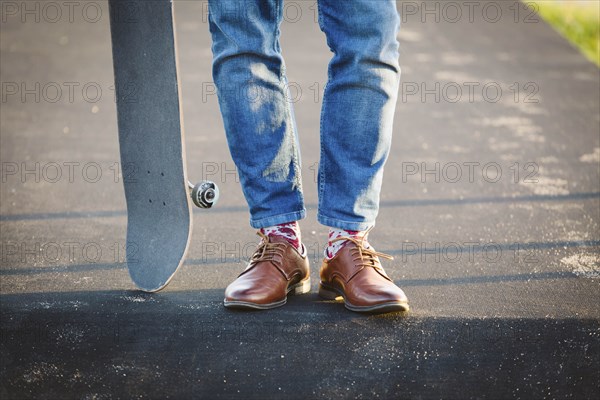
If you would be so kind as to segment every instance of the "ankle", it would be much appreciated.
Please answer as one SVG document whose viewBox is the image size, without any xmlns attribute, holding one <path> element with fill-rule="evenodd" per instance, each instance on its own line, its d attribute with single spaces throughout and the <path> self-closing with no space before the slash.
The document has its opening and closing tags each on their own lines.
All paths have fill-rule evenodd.
<svg viewBox="0 0 600 400">
<path fill-rule="evenodd" d="M 339 251 L 349 240 L 334 240 L 342 237 L 354 239 L 363 242 L 365 249 L 370 247 L 366 238 L 368 233 L 369 229 L 361 231 L 351 230 L 347 230 L 336 228 L 329 228 L 328 240 L 328 244 L 325 253 L 325 257 L 328 259 L 332 259 Z"/>
<path fill-rule="evenodd" d="M 295 248 L 299 251 L 301 251 L 302 244 L 301 243 L 301 234 L 299 225 L 297 221 L 293 221 L 262 228 L 260 230 L 263 234 L 270 237 L 274 236 L 281 237 L 285 239 Z"/>
</svg>

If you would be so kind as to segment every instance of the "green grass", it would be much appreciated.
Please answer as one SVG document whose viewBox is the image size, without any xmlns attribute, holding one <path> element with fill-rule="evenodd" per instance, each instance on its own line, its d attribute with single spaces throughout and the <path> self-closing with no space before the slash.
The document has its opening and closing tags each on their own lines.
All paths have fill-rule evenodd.
<svg viewBox="0 0 600 400">
<path fill-rule="evenodd" d="M 600 0 L 543 0 L 541 1 L 525 1 L 525 3 L 535 3 L 539 15 L 576 46 L 581 50 L 586 57 L 595 63 L 600 67 Z"/>
</svg>

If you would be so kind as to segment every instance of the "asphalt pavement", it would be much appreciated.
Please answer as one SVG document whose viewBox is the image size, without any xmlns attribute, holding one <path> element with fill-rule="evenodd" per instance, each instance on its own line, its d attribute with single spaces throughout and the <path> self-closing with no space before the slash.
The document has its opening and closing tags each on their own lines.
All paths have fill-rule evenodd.
<svg viewBox="0 0 600 400">
<path fill-rule="evenodd" d="M 213 211 L 194 211 L 194 230 L 187 261 L 166 289 L 156 294 L 139 293 L 130 281 L 125 264 L 126 211 L 119 157 L 107 2 L 2 2 L 0 37 L 2 95 L 0 125 L 1 186 L 0 193 L 1 255 L 0 274 L 0 398 L 4 399 L 100 399 L 159 398 L 254 399 L 487 399 L 598 398 L 600 384 L 600 70 L 522 3 L 509 1 L 457 2 L 411 1 L 397 2 L 402 15 L 401 46 L 402 83 L 395 121 L 392 149 L 386 168 L 379 219 L 369 241 L 380 251 L 392 254 L 396 260 L 383 262 L 387 272 L 409 297 L 411 312 L 361 316 L 316 295 L 318 271 L 327 229 L 316 222 L 316 169 L 319 153 L 319 113 L 330 53 L 317 23 L 315 1 L 287 1 L 281 39 L 301 142 L 303 182 L 309 216 L 300 223 L 311 260 L 313 293 L 290 298 L 286 306 L 265 312 L 237 312 L 222 307 L 223 290 L 241 271 L 259 239 L 248 224 L 249 215 L 227 146 L 212 79 L 206 1 L 175 1 L 187 151 L 188 172 L 192 180 L 211 179 L 220 184 L 221 201 Z"/>
</svg>

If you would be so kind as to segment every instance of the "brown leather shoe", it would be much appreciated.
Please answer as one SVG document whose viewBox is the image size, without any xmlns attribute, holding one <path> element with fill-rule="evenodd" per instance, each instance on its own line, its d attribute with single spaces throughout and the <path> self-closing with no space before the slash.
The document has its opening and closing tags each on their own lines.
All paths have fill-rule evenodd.
<svg viewBox="0 0 600 400">
<path fill-rule="evenodd" d="M 345 303 L 345 307 L 355 312 L 380 312 L 409 311 L 408 299 L 404 293 L 387 275 L 381 265 L 379 257 L 394 259 L 391 256 L 377 252 L 373 248 L 366 249 L 362 246 L 364 239 L 360 240 L 347 237 L 341 237 L 333 240 L 344 240 L 348 241 L 331 260 L 324 259 L 321 267 L 320 276 L 319 295 L 326 299 L 335 299 L 342 297 Z"/>
<path fill-rule="evenodd" d="M 239 275 L 237 279 L 228 286 L 225 292 L 224 307 L 233 308 L 270 309 L 286 304 L 288 294 L 302 294 L 310 291 L 310 271 L 306 248 L 302 244 L 303 254 L 299 253 L 285 238 L 275 236 L 269 237 L 258 230 L 257 234 L 263 238 L 257 249 L 254 253 L 246 269 Z"/>
</svg>

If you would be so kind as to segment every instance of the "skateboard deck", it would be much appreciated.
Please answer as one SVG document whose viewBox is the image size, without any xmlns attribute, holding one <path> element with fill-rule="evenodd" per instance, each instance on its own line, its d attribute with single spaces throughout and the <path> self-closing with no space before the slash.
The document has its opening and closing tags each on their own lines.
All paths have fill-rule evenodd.
<svg viewBox="0 0 600 400">
<path fill-rule="evenodd" d="M 167 285 L 184 260 L 189 244 L 192 227 L 191 208 L 186 170 L 185 145 L 177 65 L 177 53 L 174 28 L 172 0 L 109 0 L 111 31 L 121 163 L 128 216 L 126 246 L 126 262 L 131 279 L 140 289 L 150 292 L 158 291 Z"/>
</svg>

